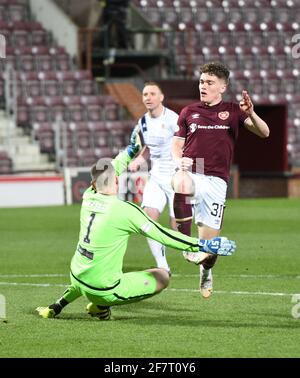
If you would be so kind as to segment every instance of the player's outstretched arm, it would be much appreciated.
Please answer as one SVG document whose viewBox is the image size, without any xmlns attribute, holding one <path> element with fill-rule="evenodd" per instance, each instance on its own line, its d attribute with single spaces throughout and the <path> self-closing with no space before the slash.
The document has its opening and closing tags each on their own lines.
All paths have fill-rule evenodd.
<svg viewBox="0 0 300 378">
<path fill-rule="evenodd" d="M 242 99 L 239 104 L 241 110 L 245 112 L 248 116 L 248 117 L 245 121 L 245 127 L 250 131 L 262 138 L 266 138 L 269 136 L 270 132 L 269 128 L 266 122 L 263 120 L 255 113 L 253 104 L 249 95 L 247 91 L 243 91 L 242 94 Z"/>
<path fill-rule="evenodd" d="M 208 254 L 213 254 L 223 256 L 228 256 L 235 252 L 236 246 L 235 242 L 227 239 L 226 237 L 216 237 L 209 240 L 199 239 L 185 235 L 179 232 L 167 228 L 154 221 L 138 206 L 132 203 L 127 202 L 126 205 L 128 207 L 127 212 L 128 213 L 133 232 L 142 234 L 161 243 L 165 246 L 180 250 L 184 250 L 188 252 L 192 252 L 201 257 L 201 261 Z"/>
</svg>

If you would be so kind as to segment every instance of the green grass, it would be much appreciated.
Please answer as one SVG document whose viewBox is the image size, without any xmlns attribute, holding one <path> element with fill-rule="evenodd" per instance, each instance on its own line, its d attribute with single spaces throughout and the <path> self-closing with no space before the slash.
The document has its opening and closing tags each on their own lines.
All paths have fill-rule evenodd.
<svg viewBox="0 0 300 378">
<path fill-rule="evenodd" d="M 223 234 L 237 241 L 238 249 L 235 256 L 220 259 L 214 269 L 214 295 L 208 300 L 202 299 L 198 292 L 198 267 L 184 261 L 179 251 L 168 250 L 168 260 L 173 273 L 169 289 L 157 296 L 139 303 L 112 308 L 114 321 L 102 322 L 88 317 L 84 311 L 87 301 L 81 298 L 67 307 L 57 319 L 39 319 L 34 310 L 37 306 L 49 304 L 60 296 L 68 282 L 69 263 L 76 245 L 79 229 L 79 206 L 25 209 L 0 209 L 1 250 L 0 255 L 0 293 L 6 297 L 8 323 L 0 323 L 0 357 L 154 357 L 300 357 L 300 320 L 292 317 L 292 294 L 300 292 L 300 200 L 284 199 L 264 200 L 238 200 L 228 201 Z M 140 270 L 155 265 L 143 236 L 133 236 L 130 241 L 125 260 L 125 271 Z M 160 221 L 166 225 L 168 220 L 165 214 Z"/>
</svg>

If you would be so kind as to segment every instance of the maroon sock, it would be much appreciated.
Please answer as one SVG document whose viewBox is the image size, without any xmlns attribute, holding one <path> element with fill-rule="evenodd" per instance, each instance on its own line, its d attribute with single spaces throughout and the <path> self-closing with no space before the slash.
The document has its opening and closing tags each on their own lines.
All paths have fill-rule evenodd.
<svg viewBox="0 0 300 378">
<path fill-rule="evenodd" d="M 191 234 L 192 219 L 193 217 L 192 210 L 192 206 L 190 203 L 190 196 L 183 194 L 175 193 L 173 207 L 174 205 L 174 210 L 177 226 L 179 231 L 184 234 L 190 236 Z"/>
</svg>

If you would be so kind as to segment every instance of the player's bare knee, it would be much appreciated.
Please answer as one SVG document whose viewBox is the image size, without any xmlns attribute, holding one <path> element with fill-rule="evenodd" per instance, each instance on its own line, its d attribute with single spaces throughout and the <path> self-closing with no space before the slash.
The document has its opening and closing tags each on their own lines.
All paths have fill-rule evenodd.
<svg viewBox="0 0 300 378">
<path fill-rule="evenodd" d="M 171 183 L 173 190 L 177 193 L 189 195 L 194 195 L 195 191 L 195 184 L 193 180 L 189 174 L 185 171 L 179 170 L 173 175 Z"/>
<path fill-rule="evenodd" d="M 164 269 L 160 269 L 160 275 L 159 282 L 161 289 L 159 291 L 163 290 L 169 285 L 170 277 L 168 272 Z"/>
<path fill-rule="evenodd" d="M 153 274 L 157 282 L 156 291 L 158 293 L 165 289 L 168 286 L 170 278 L 168 273 L 167 270 L 160 268 L 156 268 L 148 270 Z"/>
</svg>

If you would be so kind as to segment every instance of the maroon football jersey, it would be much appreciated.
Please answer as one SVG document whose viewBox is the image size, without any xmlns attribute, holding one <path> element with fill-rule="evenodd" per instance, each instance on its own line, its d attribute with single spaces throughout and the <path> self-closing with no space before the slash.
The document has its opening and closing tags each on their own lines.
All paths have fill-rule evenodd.
<svg viewBox="0 0 300 378">
<path fill-rule="evenodd" d="M 248 117 L 245 112 L 241 111 L 238 104 L 229 102 L 222 102 L 213 106 L 209 106 L 202 102 L 194 103 L 183 108 L 178 118 L 179 131 L 175 133 L 175 136 L 185 138 L 185 143 L 182 156 L 192 158 L 194 161 L 192 171 L 202 173 L 206 175 L 216 176 L 221 178 L 228 182 L 230 174 L 230 167 L 233 155 L 234 144 L 238 136 L 239 127 L 244 125 L 244 121 Z M 204 172 L 199 172 L 199 160 L 201 168 L 201 157 L 204 164 Z M 198 164 L 196 168 L 196 160 L 198 157 Z"/>
</svg>

